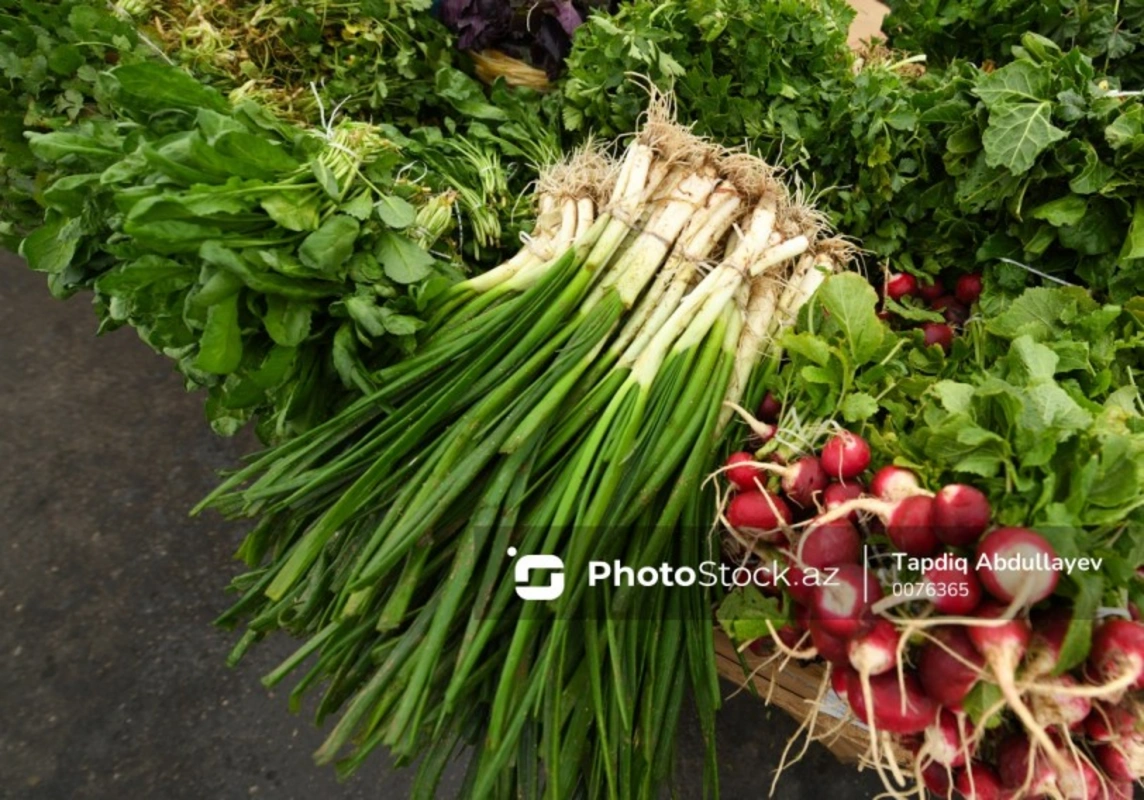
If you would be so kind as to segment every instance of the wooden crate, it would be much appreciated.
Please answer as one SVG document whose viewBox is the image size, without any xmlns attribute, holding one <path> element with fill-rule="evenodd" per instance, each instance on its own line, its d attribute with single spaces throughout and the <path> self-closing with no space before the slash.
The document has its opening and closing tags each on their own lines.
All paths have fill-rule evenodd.
<svg viewBox="0 0 1144 800">
<path fill-rule="evenodd" d="M 789 660 L 784 666 L 780 658 L 768 664 L 766 656 L 759 656 L 749 651 L 739 654 L 725 635 L 719 631 L 715 631 L 717 671 L 725 679 L 741 686 L 749 681 L 760 698 L 770 697 L 770 702 L 801 722 L 809 716 L 825 675 L 825 667 L 819 663 L 805 664 Z M 841 762 L 857 764 L 868 748 L 869 738 L 865 728 L 852 722 L 844 726 L 838 727 L 838 719 L 820 710 L 811 734 L 830 750 Z"/>
</svg>

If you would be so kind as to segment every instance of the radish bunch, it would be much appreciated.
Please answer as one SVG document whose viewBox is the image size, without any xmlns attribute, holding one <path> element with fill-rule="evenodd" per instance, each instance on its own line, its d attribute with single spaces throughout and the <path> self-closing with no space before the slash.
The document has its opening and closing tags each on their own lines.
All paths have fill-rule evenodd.
<svg viewBox="0 0 1144 800">
<path fill-rule="evenodd" d="M 752 441 L 759 449 L 732 454 L 721 473 L 732 491 L 723 517 L 736 543 L 749 545 L 756 556 L 777 553 L 788 567 L 790 582 L 783 588 L 791 622 L 773 632 L 776 657 L 821 659 L 829 663 L 830 686 L 871 733 L 868 756 L 895 797 L 919 783 L 941 797 L 996 798 L 1051 797 L 1072 800 L 1131 797 L 1131 784 L 1144 777 L 1144 624 L 1125 618 L 1097 623 L 1090 654 L 1081 668 L 1057 673 L 1071 619 L 1067 605 L 1053 605 L 1060 576 L 1054 547 L 1036 530 L 994 525 L 989 499 L 973 485 L 951 484 L 929 492 L 912 471 L 891 464 L 872 470 L 870 445 L 853 431 L 835 431 L 815 453 L 780 453 L 771 440 L 784 440 L 774 401 L 768 395 L 766 433 Z"/>
<path fill-rule="evenodd" d="M 976 273 L 963 275 L 958 278 L 952 292 L 947 291 L 947 287 L 939 277 L 928 283 L 923 283 L 909 273 L 896 273 L 889 276 L 884 285 L 884 295 L 894 301 L 901 302 L 910 296 L 928 305 L 929 309 L 942 315 L 944 322 L 927 321 L 920 324 L 926 345 L 931 346 L 936 345 L 948 352 L 956 333 L 968 320 L 971 308 L 982 292 L 982 276 Z M 890 319 L 895 315 L 891 308 L 883 312 L 883 318 Z"/>
</svg>

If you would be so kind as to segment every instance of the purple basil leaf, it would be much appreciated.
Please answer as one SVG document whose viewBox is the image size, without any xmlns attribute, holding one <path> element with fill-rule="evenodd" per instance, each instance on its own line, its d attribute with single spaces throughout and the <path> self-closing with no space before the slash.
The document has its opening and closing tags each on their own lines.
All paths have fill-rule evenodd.
<svg viewBox="0 0 1144 800">
<path fill-rule="evenodd" d="M 558 22 L 565 33 L 570 37 L 574 34 L 575 30 L 582 24 L 584 20 L 580 13 L 574 6 L 571 0 L 555 0 L 549 12 Z"/>
</svg>

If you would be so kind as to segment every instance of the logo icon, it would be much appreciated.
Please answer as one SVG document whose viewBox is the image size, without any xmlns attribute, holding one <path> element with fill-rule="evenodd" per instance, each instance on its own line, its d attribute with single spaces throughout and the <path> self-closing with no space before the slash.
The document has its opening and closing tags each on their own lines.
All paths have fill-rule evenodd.
<svg viewBox="0 0 1144 800">
<path fill-rule="evenodd" d="M 564 590 L 564 563 L 559 557 L 552 555 L 527 555 L 519 558 L 514 568 L 515 590 L 517 596 L 526 601 L 547 601 L 559 598 Z M 545 585 L 530 585 L 532 572 L 539 570 L 550 571 L 549 582 Z M 508 557 L 516 557 L 517 549 L 510 547 L 507 551 Z"/>
</svg>

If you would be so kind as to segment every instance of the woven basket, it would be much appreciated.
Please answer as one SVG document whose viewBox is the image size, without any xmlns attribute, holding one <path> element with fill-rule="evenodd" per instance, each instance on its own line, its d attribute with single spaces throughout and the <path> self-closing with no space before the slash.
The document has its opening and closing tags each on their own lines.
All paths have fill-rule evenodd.
<svg viewBox="0 0 1144 800">
<path fill-rule="evenodd" d="M 494 83 L 497 78 L 504 78 L 507 84 L 516 87 L 523 87 L 541 91 L 547 90 L 550 86 L 546 72 L 495 49 L 488 49 L 481 51 L 469 51 L 469 55 L 473 60 L 477 77 L 488 85 Z"/>
<path fill-rule="evenodd" d="M 726 636 L 717 631 L 715 639 L 717 668 L 722 677 L 739 685 L 749 682 L 760 697 L 765 698 L 801 723 L 809 717 L 825 674 L 825 668 L 820 664 L 800 664 L 792 661 L 785 664 L 779 658 L 764 666 L 767 659 L 749 651 L 739 654 Z M 809 733 L 824 745 L 843 763 L 857 764 L 868 748 L 869 740 L 867 731 L 854 721 L 840 726 L 837 718 L 830 715 L 830 709 L 820 707 L 813 729 Z M 744 663 L 748 671 L 744 675 Z"/>
</svg>

